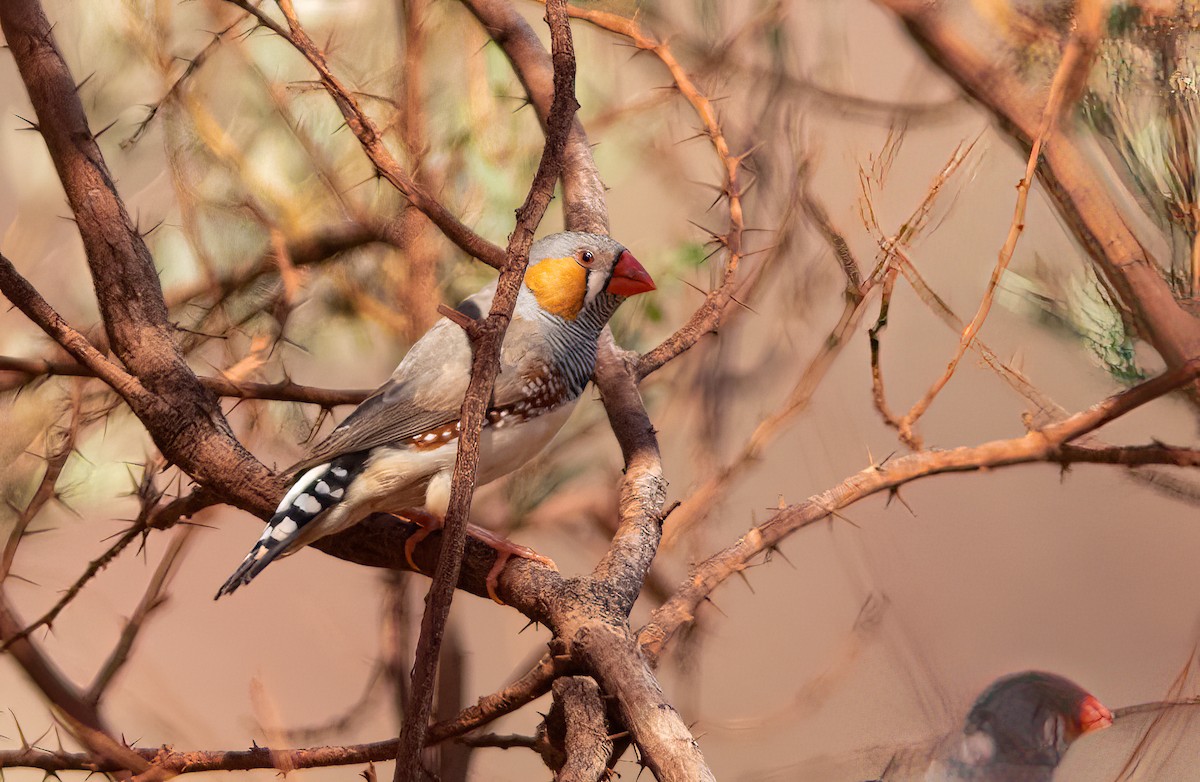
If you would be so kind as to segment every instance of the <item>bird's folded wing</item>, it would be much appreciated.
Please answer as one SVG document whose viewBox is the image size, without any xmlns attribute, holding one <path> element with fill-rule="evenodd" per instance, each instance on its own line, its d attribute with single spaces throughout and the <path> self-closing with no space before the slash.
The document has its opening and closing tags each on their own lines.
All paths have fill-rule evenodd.
<svg viewBox="0 0 1200 782">
<path fill-rule="evenodd" d="M 402 443 L 453 424 L 459 420 L 461 408 L 470 379 L 471 349 L 466 335 L 459 326 L 443 317 L 411 348 L 387 382 L 372 394 L 290 471 L 297 472 L 326 462 L 341 455 L 363 451 L 390 443 Z M 515 317 L 506 333 L 500 368 L 494 389 L 492 407 L 502 407 L 518 401 L 525 394 L 526 380 L 547 357 L 535 323 Z M 490 286 L 462 303 L 459 309 L 476 318 L 487 312 L 494 294 L 494 287 Z"/>
</svg>

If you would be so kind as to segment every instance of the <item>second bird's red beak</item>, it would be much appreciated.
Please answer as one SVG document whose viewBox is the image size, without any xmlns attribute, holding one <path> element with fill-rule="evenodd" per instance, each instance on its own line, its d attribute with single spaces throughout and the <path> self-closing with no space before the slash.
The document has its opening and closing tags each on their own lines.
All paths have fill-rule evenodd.
<svg viewBox="0 0 1200 782">
<path fill-rule="evenodd" d="M 1079 709 L 1079 715 L 1082 733 L 1086 733 L 1111 726 L 1113 722 L 1113 714 L 1093 696 L 1089 695 L 1084 700 Z"/>
<path fill-rule="evenodd" d="M 648 273 L 644 268 L 628 250 L 623 250 L 618 259 L 606 289 L 608 293 L 618 296 L 627 297 L 654 290 L 656 286 Z"/>
</svg>

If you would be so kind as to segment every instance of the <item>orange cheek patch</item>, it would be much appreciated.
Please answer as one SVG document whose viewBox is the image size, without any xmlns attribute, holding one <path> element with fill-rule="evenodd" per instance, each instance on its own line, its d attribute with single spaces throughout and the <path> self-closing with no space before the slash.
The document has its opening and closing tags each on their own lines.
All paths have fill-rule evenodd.
<svg viewBox="0 0 1200 782">
<path fill-rule="evenodd" d="M 584 301 L 587 276 L 587 271 L 578 264 L 573 257 L 546 259 L 527 270 L 525 277 L 526 284 L 535 295 L 540 305 L 549 312 L 567 320 L 574 320 L 581 310 Z"/>
</svg>

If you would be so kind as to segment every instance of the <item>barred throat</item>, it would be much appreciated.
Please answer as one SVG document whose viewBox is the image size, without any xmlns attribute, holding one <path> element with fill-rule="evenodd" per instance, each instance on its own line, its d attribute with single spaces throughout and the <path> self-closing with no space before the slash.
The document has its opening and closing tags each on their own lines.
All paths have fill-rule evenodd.
<svg viewBox="0 0 1200 782">
<path fill-rule="evenodd" d="M 590 379 L 595 367 L 597 343 L 603 329 L 623 299 L 602 291 L 574 320 L 564 320 L 543 311 L 538 315 L 547 322 L 546 335 L 554 357 L 555 377 L 562 378 L 562 394 L 572 401 L 579 396 Z"/>
</svg>

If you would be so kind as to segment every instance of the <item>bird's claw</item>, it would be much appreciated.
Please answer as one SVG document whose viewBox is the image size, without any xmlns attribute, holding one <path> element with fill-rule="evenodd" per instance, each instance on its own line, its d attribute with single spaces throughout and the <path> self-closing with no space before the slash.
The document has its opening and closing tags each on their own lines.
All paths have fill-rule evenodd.
<svg viewBox="0 0 1200 782">
<path fill-rule="evenodd" d="M 558 568 L 554 561 L 525 546 L 513 542 L 502 536 L 472 524 L 466 526 L 466 534 L 483 543 L 496 552 L 496 558 L 486 577 L 487 592 L 489 597 L 499 605 L 507 605 L 498 597 L 499 575 L 513 556 L 534 561 L 557 572 Z M 405 560 L 415 573 L 425 573 L 415 562 L 413 555 L 417 546 L 432 533 L 442 528 L 445 519 L 429 513 L 410 513 L 401 518 L 417 525 L 418 529 L 405 540 L 404 550 Z"/>
<path fill-rule="evenodd" d="M 416 525 L 418 529 L 405 540 L 404 553 L 406 561 L 415 573 L 425 574 L 423 570 L 416 564 L 413 555 L 417 546 L 426 538 L 434 532 L 443 528 L 444 519 L 432 513 L 418 512 L 413 512 L 399 517 Z"/>
</svg>

